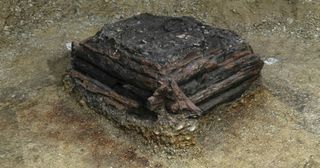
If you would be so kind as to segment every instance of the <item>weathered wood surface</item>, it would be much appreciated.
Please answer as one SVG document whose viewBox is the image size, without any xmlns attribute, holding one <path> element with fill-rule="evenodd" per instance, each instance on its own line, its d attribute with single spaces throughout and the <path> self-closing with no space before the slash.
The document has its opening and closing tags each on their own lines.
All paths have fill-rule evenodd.
<svg viewBox="0 0 320 168">
<path fill-rule="evenodd" d="M 211 111 L 218 105 L 238 98 L 259 77 L 263 64 L 259 57 L 253 53 L 251 47 L 232 31 L 210 27 L 201 23 L 190 17 L 170 17 L 142 14 L 111 24 L 105 25 L 96 35 L 78 43 L 73 43 L 72 50 L 72 71 L 69 76 L 83 82 L 78 85 L 88 91 L 104 95 L 105 103 L 120 110 L 126 110 L 139 115 L 142 109 L 144 115 L 156 114 L 158 118 L 172 115 L 173 119 L 178 114 L 186 119 L 192 117 L 198 117 Z"/>
</svg>

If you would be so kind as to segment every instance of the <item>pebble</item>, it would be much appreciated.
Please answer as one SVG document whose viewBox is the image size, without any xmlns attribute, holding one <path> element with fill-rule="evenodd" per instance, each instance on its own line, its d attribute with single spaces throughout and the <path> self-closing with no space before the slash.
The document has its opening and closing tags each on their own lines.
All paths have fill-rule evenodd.
<svg viewBox="0 0 320 168">
<path fill-rule="evenodd" d="M 265 64 L 270 65 L 277 63 L 279 60 L 275 58 L 271 57 L 269 58 L 268 58 L 265 60 L 264 61 Z"/>
<path fill-rule="evenodd" d="M 68 51 L 71 51 L 72 47 L 72 43 L 71 42 L 67 42 L 65 45 Z"/>
</svg>

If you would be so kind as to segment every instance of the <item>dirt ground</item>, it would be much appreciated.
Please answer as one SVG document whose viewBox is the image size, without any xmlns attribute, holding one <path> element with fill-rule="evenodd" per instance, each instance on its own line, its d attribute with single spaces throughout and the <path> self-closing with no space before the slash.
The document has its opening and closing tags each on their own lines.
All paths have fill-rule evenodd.
<svg viewBox="0 0 320 168">
<path fill-rule="evenodd" d="M 320 35 L 320 0 L 183 0 L 179 1 L 161 0 L 94 0 L 90 1 L 80 0 L 0 0 L 0 168 L 20 167 L 25 168 L 38 167 L 59 168 L 63 167 L 78 168 L 99 167 L 104 168 L 133 167 L 152 167 L 157 168 L 174 167 L 210 167 L 262 167 L 315 168 L 320 167 Z M 181 150 L 161 147 L 143 140 L 141 136 L 133 132 L 125 131 L 86 107 L 76 102 L 64 91 L 61 80 L 71 57 L 65 43 L 83 39 L 95 33 L 102 25 L 143 12 L 156 14 L 177 16 L 186 15 L 192 16 L 208 24 L 234 30 L 247 40 L 266 63 L 262 72 L 261 86 L 256 91 L 225 107 L 217 109 L 204 125 L 196 146 Z"/>
</svg>

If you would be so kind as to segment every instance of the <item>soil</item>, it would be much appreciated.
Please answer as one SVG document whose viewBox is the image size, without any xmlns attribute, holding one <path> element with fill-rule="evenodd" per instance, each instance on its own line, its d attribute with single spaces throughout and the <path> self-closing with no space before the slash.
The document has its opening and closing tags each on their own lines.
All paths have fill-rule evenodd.
<svg viewBox="0 0 320 168">
<path fill-rule="evenodd" d="M 78 0 L 65 1 L 59 0 L 11 0 L 1 0 L 0 5 L 0 152 L 0 167 L 163 167 L 309 167 L 320 167 L 320 51 L 319 47 L 320 37 L 320 0 L 315 0 L 218 0 L 214 1 L 206 0 L 159 1 L 147 0 L 94 0 L 90 1 Z M 119 128 L 112 122 L 95 113 L 84 105 L 78 103 L 63 90 L 62 79 L 70 60 L 69 42 L 81 40 L 94 34 L 105 24 L 143 12 L 162 15 L 179 16 L 187 15 L 195 17 L 207 24 L 233 30 L 246 39 L 256 53 L 260 54 L 266 64 L 262 71 L 261 86 L 254 92 L 227 106 L 219 108 L 207 121 L 198 139 L 198 145 L 188 148 L 178 150 L 160 147 L 155 144 L 144 141 L 142 137 L 132 132 Z"/>
</svg>

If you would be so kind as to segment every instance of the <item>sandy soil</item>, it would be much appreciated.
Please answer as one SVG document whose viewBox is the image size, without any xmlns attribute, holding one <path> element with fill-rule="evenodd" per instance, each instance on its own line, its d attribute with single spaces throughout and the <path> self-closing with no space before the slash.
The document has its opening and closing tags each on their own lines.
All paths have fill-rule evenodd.
<svg viewBox="0 0 320 168">
<path fill-rule="evenodd" d="M 95 0 L 91 1 L 77 0 L 66 1 L 54 0 L 0 0 L 0 156 L 0 164 L 2 168 L 11 167 L 72 167 L 206 167 L 295 167 L 313 168 L 320 167 L 320 23 L 320 0 L 215 0 L 180 1 L 126 0 Z M 262 86 L 253 93 L 226 107 L 217 109 L 213 116 L 209 116 L 198 139 L 198 145 L 187 149 L 179 150 L 159 147 L 152 143 L 147 143 L 137 134 L 120 129 L 110 121 L 96 114 L 85 106 L 77 103 L 63 89 L 61 80 L 69 61 L 69 52 L 65 44 L 75 40 L 80 40 L 92 35 L 104 24 L 142 12 L 166 15 L 191 15 L 211 25 L 232 29 L 247 39 L 255 51 L 266 61 L 261 80 Z"/>
</svg>

